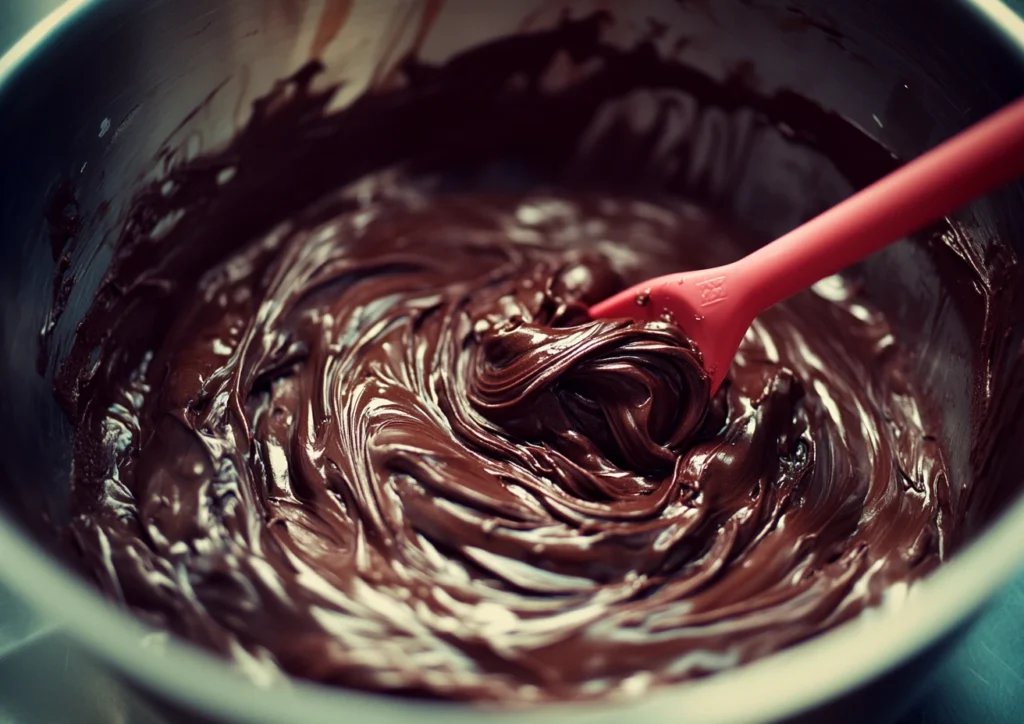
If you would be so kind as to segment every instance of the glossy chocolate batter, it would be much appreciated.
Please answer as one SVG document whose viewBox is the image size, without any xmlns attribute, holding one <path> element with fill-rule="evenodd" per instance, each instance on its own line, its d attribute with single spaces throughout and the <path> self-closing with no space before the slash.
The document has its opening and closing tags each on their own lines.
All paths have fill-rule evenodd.
<svg viewBox="0 0 1024 724">
<path fill-rule="evenodd" d="M 906 351 L 883 316 L 863 300 L 855 283 L 835 277 L 764 314 L 751 329 L 724 387 L 710 403 L 698 352 L 672 324 L 589 319 L 586 306 L 644 278 L 732 259 L 750 243 L 713 213 L 665 194 L 642 201 L 624 194 L 557 190 L 564 143 L 579 136 L 600 103 L 651 79 L 649 51 L 612 54 L 583 23 L 514 48 L 497 43 L 439 69 L 407 64 L 404 86 L 368 96 L 337 115 L 321 112 L 331 94 L 311 91 L 315 68 L 286 83 L 259 106 L 249 127 L 224 151 L 181 164 L 138 195 L 109 273 L 59 379 L 59 391 L 77 428 L 71 536 L 84 566 L 108 594 L 150 622 L 253 667 L 346 686 L 432 697 L 503 701 L 586 699 L 625 695 L 735 666 L 816 634 L 875 604 L 940 563 L 953 534 L 945 456 L 935 437 L 938 422 L 907 375 Z M 568 45 L 582 62 L 596 53 L 607 65 L 565 98 L 520 81 L 490 102 L 482 94 Z M 546 171 L 550 191 L 465 191 L 468 162 L 509 156 Z M 797 138 L 860 137 L 832 116 L 819 111 L 786 122 Z M 715 102 L 789 112 L 795 101 L 746 95 L 733 87 Z M 657 66 L 665 83 L 716 87 L 679 66 Z M 863 159 L 888 157 L 862 138 Z M 498 120 L 514 107 L 519 130 Z"/>
</svg>

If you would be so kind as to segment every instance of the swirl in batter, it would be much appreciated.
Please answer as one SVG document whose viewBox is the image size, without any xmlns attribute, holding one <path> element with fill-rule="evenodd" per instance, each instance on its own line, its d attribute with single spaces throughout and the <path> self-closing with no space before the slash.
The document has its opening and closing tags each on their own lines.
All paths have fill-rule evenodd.
<svg viewBox="0 0 1024 724">
<path fill-rule="evenodd" d="M 191 285 L 195 290 L 132 380 L 118 381 L 98 429 L 79 428 L 93 450 L 112 451 L 101 505 L 74 520 L 74 535 L 105 587 L 146 618 L 239 659 L 253 657 L 314 680 L 423 695 L 490 700 L 591 698 L 719 671 L 812 635 L 877 602 L 891 583 L 919 576 L 938 562 L 943 536 L 936 521 L 945 467 L 902 373 L 898 346 L 885 321 L 837 279 L 764 314 L 747 337 L 728 382 L 709 406 L 698 354 L 672 324 L 588 320 L 586 305 L 652 275 L 708 263 L 701 249 L 729 248 L 729 236 L 697 210 L 600 197 L 424 197 L 391 192 L 354 212 L 345 203 L 299 216 L 192 281 L 153 272 L 140 285 Z"/>
<path fill-rule="evenodd" d="M 437 68 L 408 63 L 403 84 L 364 96 L 336 115 L 324 111 L 332 93 L 311 91 L 307 71 L 258 104 L 248 126 L 223 151 L 182 163 L 134 199 L 112 263 L 57 382 L 75 429 L 74 487 L 69 535 L 82 565 L 108 595 L 146 620 L 243 664 L 339 685 L 428 697 L 511 702 L 622 696 L 733 667 L 817 634 L 906 589 L 946 557 L 961 534 L 937 418 L 909 376 L 910 356 L 883 315 L 864 300 L 853 280 L 833 278 L 763 314 L 751 328 L 723 388 L 710 400 L 698 352 L 673 324 L 588 319 L 587 306 L 645 278 L 731 261 L 750 245 L 708 212 L 676 200 L 688 179 L 732 179 L 731 166 L 698 173 L 678 160 L 707 158 L 681 145 L 670 123 L 650 122 L 642 134 L 613 121 L 604 142 L 577 164 L 576 145 L 605 107 L 637 89 L 695 87 L 721 109 L 752 108 L 746 118 L 780 117 L 793 143 L 829 142 L 846 153 L 843 167 L 858 184 L 877 176 L 893 159 L 844 121 L 786 93 L 766 98 L 658 59 L 648 46 L 619 52 L 601 43 L 598 23 L 586 21 L 534 36 L 497 41 Z M 562 189 L 591 180 L 646 189 L 650 150 L 673 153 L 648 202 L 609 192 L 487 193 L 464 190 L 509 157 Z M 542 75 L 565 47 L 577 62 L 601 61 L 563 93 L 546 90 Z M 719 151 L 729 138 L 720 111 L 707 120 Z M 434 169 L 455 189 L 441 194 Z"/>
</svg>

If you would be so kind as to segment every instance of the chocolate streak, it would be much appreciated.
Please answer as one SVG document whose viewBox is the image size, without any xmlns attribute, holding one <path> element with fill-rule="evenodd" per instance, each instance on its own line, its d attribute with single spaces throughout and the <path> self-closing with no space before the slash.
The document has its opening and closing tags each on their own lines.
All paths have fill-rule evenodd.
<svg viewBox="0 0 1024 724">
<path fill-rule="evenodd" d="M 582 177 L 569 167 L 573 146 L 602 102 L 651 84 L 695 89 L 723 108 L 752 107 L 764 124 L 780 119 L 806 144 L 838 139 L 861 163 L 856 184 L 888 170 L 892 158 L 839 120 L 789 96 L 759 97 L 656 59 L 649 47 L 616 52 L 600 44 L 597 19 L 481 47 L 437 69 L 409 63 L 397 90 L 371 93 L 336 115 L 322 112 L 332 93 L 310 90 L 315 69 L 300 74 L 258 105 L 251 123 L 224 151 L 180 165 L 138 196 L 108 276 L 58 382 L 77 430 L 71 539 L 87 568 L 107 593 L 152 623 L 228 656 L 323 682 L 405 694 L 480 700 L 587 699 L 621 695 L 735 666 L 833 627 L 938 565 L 955 530 L 937 421 L 908 377 L 906 356 L 887 321 L 846 282 L 835 278 L 762 315 L 748 335 L 727 383 L 709 405 L 698 355 L 672 324 L 589 320 L 585 306 L 644 278 L 734 258 L 750 242 L 695 205 L 582 191 L 468 192 L 505 159 L 554 184 Z M 559 94 L 539 87 L 544 67 L 562 50 L 581 63 L 598 57 L 604 67 Z M 605 154 L 604 172 L 634 185 L 636 153 Z M 645 141 L 621 131 L 610 148 L 642 149 Z M 679 190 L 673 178 L 662 179 L 661 191 Z"/>
</svg>

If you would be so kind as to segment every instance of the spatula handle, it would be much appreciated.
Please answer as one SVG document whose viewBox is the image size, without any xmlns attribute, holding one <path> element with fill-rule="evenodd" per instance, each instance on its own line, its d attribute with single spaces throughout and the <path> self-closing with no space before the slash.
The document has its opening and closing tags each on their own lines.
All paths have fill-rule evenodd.
<svg viewBox="0 0 1024 724">
<path fill-rule="evenodd" d="M 735 265 L 748 284 L 757 280 L 751 301 L 759 312 L 965 205 L 972 200 L 1001 186 L 1024 173 L 1024 98 L 1021 98 L 803 225 L 750 255 Z"/>
</svg>

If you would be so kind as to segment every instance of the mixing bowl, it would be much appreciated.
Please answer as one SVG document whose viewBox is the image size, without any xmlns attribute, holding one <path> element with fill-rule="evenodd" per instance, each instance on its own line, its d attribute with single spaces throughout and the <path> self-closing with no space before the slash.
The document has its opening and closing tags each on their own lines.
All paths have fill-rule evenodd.
<svg viewBox="0 0 1024 724">
<path fill-rule="evenodd" d="M 1019 496 L 1024 453 L 1015 426 L 977 434 L 988 414 L 972 381 L 980 340 L 979 310 L 952 301 L 948 290 L 963 280 L 939 275 L 928 244 L 901 244 L 864 265 L 865 293 L 886 312 L 915 354 L 916 376 L 945 414 L 942 435 L 958 485 L 970 503 L 963 545 L 950 562 L 914 588 L 902 605 L 875 610 L 830 633 L 726 674 L 661 690 L 638 701 L 600 706 L 551 706 L 538 711 L 484 711 L 465 705 L 402 700 L 296 682 L 262 685 L 201 651 L 154 631 L 107 604 L 65 561 L 53 531 L 67 515 L 71 431 L 53 395 L 52 377 L 110 259 L 133 188 L 158 175 L 170 149 L 188 158 L 225 143 L 247 120 L 252 102 L 315 56 L 325 61 L 324 82 L 345 80 L 333 103 L 341 108 L 372 84 L 380 84 L 403 55 L 414 50 L 424 62 L 439 62 L 465 49 L 512 32 L 550 27 L 565 18 L 605 11 L 613 19 L 612 42 L 627 45 L 645 39 L 713 80 L 747 83 L 765 97 L 805 98 L 848 119 L 901 157 L 913 156 L 1024 92 L 1024 23 L 1004 5 L 990 0 L 891 3 L 884 0 L 830 3 L 767 0 L 558 2 L 521 0 L 74 0 L 56 10 L 0 60 L 0 285 L 2 492 L 0 574 L 5 584 L 60 622 L 85 650 L 168 710 L 236 722 L 528 721 L 541 717 L 567 722 L 642 721 L 764 722 L 780 720 L 879 721 L 894 718 L 924 685 L 935 662 L 1024 560 L 1024 500 Z M 775 134 L 757 138 L 740 182 L 716 187 L 714 170 L 730 160 L 714 141 L 721 114 L 703 119 L 706 170 L 692 191 L 710 196 L 765 239 L 786 230 L 853 189 L 836 165 Z M 970 239 L 973 257 L 984 263 L 996 243 L 1024 252 L 1024 185 L 1016 184 L 958 213 L 953 221 Z M 973 489 L 977 444 L 993 444 L 998 452 L 990 490 Z M 622 97 L 613 111 L 642 124 L 652 98 L 641 93 Z M 66 270 L 50 247 L 70 234 L 79 239 Z M 40 331 L 52 323 L 48 344 L 40 355 Z M 1006 338 L 1019 345 L 1024 319 Z M 67 308 L 53 320 L 54 304 Z"/>
</svg>

